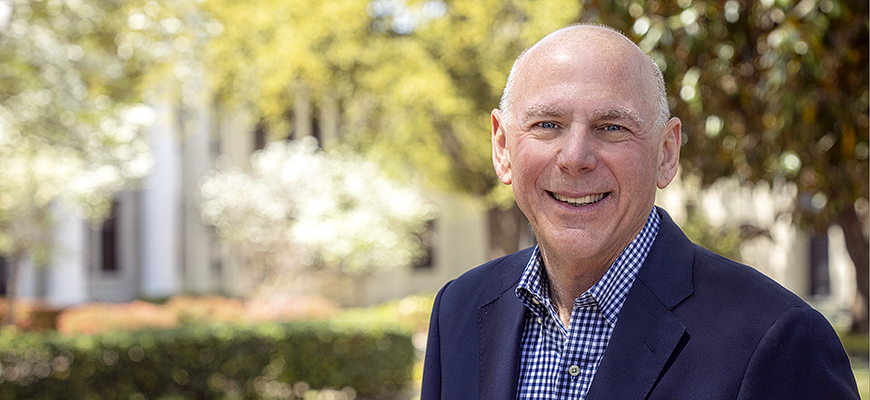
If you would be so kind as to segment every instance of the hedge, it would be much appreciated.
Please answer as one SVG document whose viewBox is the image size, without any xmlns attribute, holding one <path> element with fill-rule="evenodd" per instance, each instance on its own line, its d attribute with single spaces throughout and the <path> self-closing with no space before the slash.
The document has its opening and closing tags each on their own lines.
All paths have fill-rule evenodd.
<svg viewBox="0 0 870 400">
<path fill-rule="evenodd" d="M 377 327 L 322 321 L 318 322 L 269 323 L 250 326 L 191 326 L 168 330 L 66 337 L 55 334 L 40 335 L 7 331 L 0 332 L 0 398 L 5 399 L 198 399 L 261 399 L 301 397 L 300 388 L 352 388 L 359 396 L 374 397 L 389 395 L 405 385 L 411 378 L 415 351 L 409 332 L 396 327 Z"/>
</svg>

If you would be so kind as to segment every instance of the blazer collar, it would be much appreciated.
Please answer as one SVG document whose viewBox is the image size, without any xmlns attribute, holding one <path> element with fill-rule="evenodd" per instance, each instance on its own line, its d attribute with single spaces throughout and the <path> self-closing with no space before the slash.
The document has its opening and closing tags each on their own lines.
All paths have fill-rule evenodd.
<svg viewBox="0 0 870 400">
<path fill-rule="evenodd" d="M 672 354 L 685 345 L 685 325 L 670 312 L 674 307 L 693 293 L 692 275 L 694 252 L 692 244 L 667 214 L 661 209 L 662 225 L 649 254 L 627 296 L 605 353 L 586 398 L 590 400 L 599 399 L 645 398 L 661 374 Z"/>
<path fill-rule="evenodd" d="M 519 365 L 519 351 L 525 313 L 525 308 L 515 294 L 515 290 L 523 270 L 531 257 L 532 247 L 507 257 L 502 261 L 500 282 L 491 300 L 478 309 L 481 387 L 480 399 L 516 399 Z"/>
<path fill-rule="evenodd" d="M 664 210 L 658 209 L 662 217 L 662 225 L 638 276 L 628 294 L 607 349 L 586 399 L 644 398 L 659 376 L 671 354 L 680 347 L 686 327 L 669 311 L 693 293 L 692 275 L 693 245 Z M 481 384 L 481 399 L 516 399 L 519 363 L 519 351 L 526 308 L 515 295 L 514 290 L 531 254 L 531 248 L 501 259 L 501 278 L 489 297 L 490 301 L 478 308 Z"/>
<path fill-rule="evenodd" d="M 667 213 L 662 208 L 657 208 L 662 218 L 662 225 L 645 262 L 639 271 L 637 279 L 644 283 L 653 293 L 662 305 L 670 310 L 693 293 L 693 278 L 694 244 L 690 241 Z"/>
</svg>

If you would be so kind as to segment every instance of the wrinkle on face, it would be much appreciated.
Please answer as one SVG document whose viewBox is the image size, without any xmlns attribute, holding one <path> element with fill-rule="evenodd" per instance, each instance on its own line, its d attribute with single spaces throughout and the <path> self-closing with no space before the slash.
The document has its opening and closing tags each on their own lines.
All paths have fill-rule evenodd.
<svg viewBox="0 0 870 400">
<path fill-rule="evenodd" d="M 641 229 L 654 203 L 658 167 L 664 135 L 659 133 L 656 85 L 645 54 L 620 35 L 602 28 L 581 27 L 559 32 L 546 38 L 528 50 L 515 68 L 510 102 L 513 112 L 507 115 L 493 111 L 493 128 L 494 163 L 503 182 L 512 185 L 518 205 L 528 218 L 536 234 L 548 270 L 561 271 L 575 278 L 559 281 L 581 282 L 580 288 L 595 282 Z M 592 195 L 596 202 L 560 202 L 552 193 L 561 198 L 584 199 Z"/>
</svg>

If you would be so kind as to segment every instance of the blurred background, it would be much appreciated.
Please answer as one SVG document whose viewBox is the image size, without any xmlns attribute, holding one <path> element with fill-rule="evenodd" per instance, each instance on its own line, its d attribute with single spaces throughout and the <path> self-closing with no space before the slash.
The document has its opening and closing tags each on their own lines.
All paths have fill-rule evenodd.
<svg viewBox="0 0 870 400">
<path fill-rule="evenodd" d="M 509 189 L 497 181 L 490 164 L 489 123 L 515 56 L 549 32 L 575 22 L 607 24 L 621 30 L 650 54 L 664 72 L 672 114 L 683 119 L 681 174 L 656 199 L 695 242 L 764 272 L 821 310 L 841 334 L 867 399 L 868 265 L 868 125 L 868 5 L 866 1 L 814 0 L 649 0 L 427 0 L 162 0 L 0 0 L 0 289 L 4 328 L 0 333 L 0 393 L 5 398 L 47 398 L 73 390 L 87 398 L 413 398 L 432 294 L 449 280 L 484 261 L 534 244 L 534 238 Z M 117 383 L 113 393 L 89 388 L 88 381 Z M 351 380 L 376 364 L 387 370 Z"/>
</svg>

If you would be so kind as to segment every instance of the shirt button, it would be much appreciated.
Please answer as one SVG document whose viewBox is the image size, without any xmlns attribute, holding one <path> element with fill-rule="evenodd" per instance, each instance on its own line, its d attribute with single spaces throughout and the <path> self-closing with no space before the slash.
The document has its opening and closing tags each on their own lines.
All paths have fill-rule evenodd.
<svg viewBox="0 0 870 400">
<path fill-rule="evenodd" d="M 569 374 L 574 377 L 578 376 L 580 373 L 580 367 L 577 365 L 571 365 L 568 369 Z"/>
<path fill-rule="evenodd" d="M 536 297 L 533 297 L 532 300 L 533 303 L 537 305 L 541 303 L 540 302 Z"/>
<path fill-rule="evenodd" d="M 542 320 L 541 318 L 537 318 L 537 322 L 540 324 L 542 324 Z"/>
</svg>

